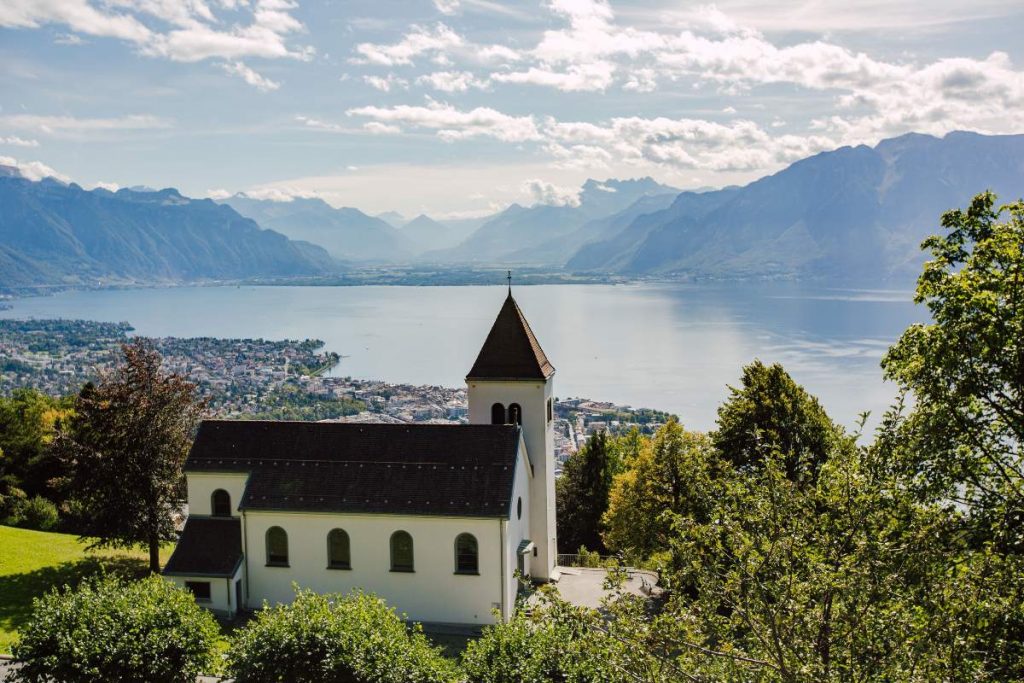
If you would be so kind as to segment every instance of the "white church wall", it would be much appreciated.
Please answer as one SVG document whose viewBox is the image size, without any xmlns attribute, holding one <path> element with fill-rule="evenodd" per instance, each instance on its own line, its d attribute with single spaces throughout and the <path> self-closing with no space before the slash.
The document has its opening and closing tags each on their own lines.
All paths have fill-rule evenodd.
<svg viewBox="0 0 1024 683">
<path fill-rule="evenodd" d="M 525 457 L 520 457 L 516 470 L 512 494 L 510 518 L 506 525 L 506 545 L 504 551 L 504 557 L 507 579 L 505 585 L 505 619 L 511 618 L 518 587 L 514 574 L 518 566 L 517 548 L 522 540 L 529 539 L 530 507 L 530 486 L 531 478 Z M 524 573 L 530 574 L 532 555 L 524 557 Z M 518 514 L 520 500 L 522 500 L 522 516 Z"/>
<path fill-rule="evenodd" d="M 246 473 L 187 472 L 187 493 L 189 508 L 189 514 L 202 515 L 212 515 L 212 493 L 218 489 L 223 489 L 229 493 L 231 501 L 231 510 L 232 516 L 238 517 L 238 505 L 243 494 L 248 477 Z"/>
<path fill-rule="evenodd" d="M 495 622 L 491 610 L 500 607 L 502 592 L 500 532 L 502 520 L 491 519 L 388 515 L 245 511 L 248 554 L 248 607 L 259 608 L 265 598 L 270 604 L 291 602 L 294 598 L 293 583 L 320 593 L 345 592 L 358 588 L 375 593 L 411 620 L 463 624 L 486 624 Z M 414 539 L 414 572 L 390 572 L 390 537 L 397 530 L 406 530 Z M 479 575 L 455 574 L 455 538 L 461 533 L 472 533 L 478 542 Z M 327 535 L 334 528 L 345 529 L 350 539 L 351 570 L 327 569 Z M 273 526 L 281 526 L 288 534 L 289 567 L 266 567 L 266 531 Z"/>
<path fill-rule="evenodd" d="M 553 399 L 553 380 L 547 382 L 533 381 L 494 381 L 472 380 L 468 382 L 468 398 L 471 424 L 489 424 L 491 420 L 491 408 L 494 403 L 502 403 L 506 409 L 513 403 L 518 403 L 523 411 L 522 422 L 524 436 L 534 469 L 534 478 L 530 503 L 532 524 L 529 537 L 538 547 L 538 555 L 533 562 L 532 573 L 535 578 L 546 580 L 552 577 L 557 557 L 555 518 L 554 469 L 554 444 L 553 425 L 548 419 L 548 401 Z"/>
<path fill-rule="evenodd" d="M 187 582 L 208 583 L 210 587 L 210 600 L 197 600 L 197 604 L 223 616 L 232 616 L 236 610 L 233 604 L 232 583 L 230 579 L 223 577 L 195 576 L 179 576 L 165 576 L 165 578 L 183 590 L 187 589 Z"/>
</svg>

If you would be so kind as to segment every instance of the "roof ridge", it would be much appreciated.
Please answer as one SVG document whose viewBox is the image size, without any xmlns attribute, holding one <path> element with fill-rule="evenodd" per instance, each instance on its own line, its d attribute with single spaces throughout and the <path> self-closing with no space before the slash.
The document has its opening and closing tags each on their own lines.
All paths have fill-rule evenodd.
<svg viewBox="0 0 1024 683">
<path fill-rule="evenodd" d="M 544 352 L 521 308 L 510 290 L 488 334 L 473 366 L 467 375 L 467 379 L 510 379 L 545 380 L 556 371 Z"/>
</svg>

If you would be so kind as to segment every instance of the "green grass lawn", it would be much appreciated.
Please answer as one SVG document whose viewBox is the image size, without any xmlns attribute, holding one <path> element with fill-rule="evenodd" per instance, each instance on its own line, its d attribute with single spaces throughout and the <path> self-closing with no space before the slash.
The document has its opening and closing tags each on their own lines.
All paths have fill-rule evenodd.
<svg viewBox="0 0 1024 683">
<path fill-rule="evenodd" d="M 142 577 L 148 573 L 148 553 L 141 551 L 88 551 L 84 542 L 74 535 L 42 532 L 0 526 L 0 653 L 9 653 L 16 639 L 18 630 L 30 616 L 33 598 L 43 595 L 52 588 L 78 584 L 82 579 L 104 572 L 128 578 Z M 167 544 L 161 551 L 161 565 L 168 559 L 173 546 Z"/>
</svg>

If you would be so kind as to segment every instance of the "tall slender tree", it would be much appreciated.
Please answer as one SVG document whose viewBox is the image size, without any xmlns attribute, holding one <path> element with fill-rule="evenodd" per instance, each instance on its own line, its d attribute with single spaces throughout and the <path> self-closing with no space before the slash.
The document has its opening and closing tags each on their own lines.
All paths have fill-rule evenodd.
<svg viewBox="0 0 1024 683">
<path fill-rule="evenodd" d="M 618 470 L 618 459 L 611 440 L 605 432 L 596 432 L 589 437 L 585 445 L 566 462 L 562 475 L 556 482 L 557 530 L 559 545 L 562 552 L 572 553 L 583 547 L 595 552 L 606 552 L 601 536 L 601 520 L 607 508 L 613 478 Z"/>
<path fill-rule="evenodd" d="M 182 469 L 195 425 L 206 403 L 197 398 L 195 386 L 181 377 L 161 371 L 161 356 L 145 341 L 140 339 L 122 346 L 123 363 L 96 385 L 86 384 L 76 398 L 74 415 L 62 429 L 55 443 L 58 455 L 66 462 L 70 473 L 69 491 L 82 517 L 80 528 L 83 536 L 95 537 L 95 546 L 127 547 L 140 545 L 148 547 L 151 571 L 159 572 L 159 543 L 174 539 L 173 515 L 181 497 Z"/>
</svg>

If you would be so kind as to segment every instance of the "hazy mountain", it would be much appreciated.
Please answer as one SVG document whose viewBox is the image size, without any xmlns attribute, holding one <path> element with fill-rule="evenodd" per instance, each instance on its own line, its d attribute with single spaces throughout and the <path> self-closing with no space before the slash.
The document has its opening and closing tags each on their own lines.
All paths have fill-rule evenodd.
<svg viewBox="0 0 1024 683">
<path fill-rule="evenodd" d="M 289 201 L 261 200 L 239 194 L 222 201 L 242 214 L 258 222 L 261 226 L 275 230 L 293 239 L 303 240 L 322 246 L 334 257 L 341 260 L 396 261 L 408 257 L 411 251 L 399 231 L 382 219 L 370 216 L 355 208 L 334 208 L 319 198 L 295 198 Z"/>
<path fill-rule="evenodd" d="M 150 193 L 123 189 L 114 193 L 101 189 L 87 191 L 75 184 L 66 185 L 50 178 L 35 183 L 12 173 L 3 173 L 0 184 L 0 288 L 55 284 L 92 284 L 98 281 L 167 282 L 263 277 L 317 275 L 337 269 L 327 252 L 313 245 L 294 242 L 280 234 L 263 228 L 229 208 L 207 199 L 197 200 L 184 197 L 172 188 Z"/>
<path fill-rule="evenodd" d="M 743 187 L 703 193 L 682 193 L 668 209 L 639 217 L 617 235 L 582 247 L 567 262 L 568 269 L 673 276 L 712 277 L 812 277 L 855 282 L 912 281 L 925 257 L 918 247 L 925 236 L 940 231 L 939 218 L 943 211 L 964 205 L 978 192 L 991 188 L 1006 202 L 1024 195 L 1024 135 L 994 136 L 957 132 L 939 138 L 915 133 L 884 141 L 875 146 L 845 147 L 802 160 L 779 172 Z"/>
<path fill-rule="evenodd" d="M 581 188 L 578 204 L 560 206 L 539 204 L 529 207 L 514 204 L 487 221 L 455 248 L 441 252 L 428 253 L 425 257 L 448 262 L 478 262 L 513 261 L 533 263 L 563 262 L 566 253 L 552 253 L 550 243 L 558 238 L 570 235 L 592 220 L 609 216 L 626 209 L 642 198 L 678 192 L 672 188 L 660 184 L 649 178 L 628 180 L 587 181 Z"/>
<path fill-rule="evenodd" d="M 410 221 L 401 214 L 395 211 L 389 211 L 375 215 L 375 217 L 384 221 L 393 227 L 400 228 Z"/>
<path fill-rule="evenodd" d="M 421 214 L 403 225 L 400 232 L 407 241 L 414 247 L 417 252 L 422 252 L 434 249 L 442 249 L 451 247 L 458 243 L 462 235 L 446 225 L 432 219 L 424 214 Z"/>
</svg>

